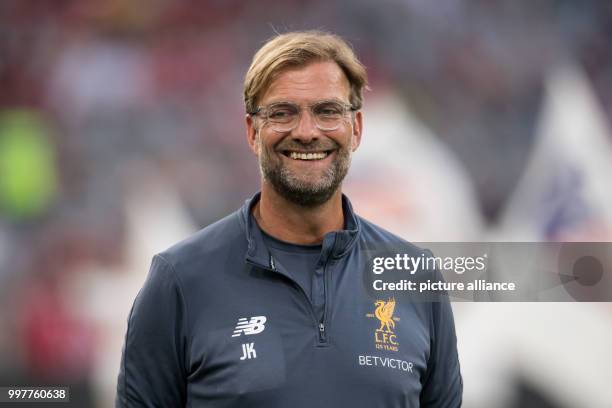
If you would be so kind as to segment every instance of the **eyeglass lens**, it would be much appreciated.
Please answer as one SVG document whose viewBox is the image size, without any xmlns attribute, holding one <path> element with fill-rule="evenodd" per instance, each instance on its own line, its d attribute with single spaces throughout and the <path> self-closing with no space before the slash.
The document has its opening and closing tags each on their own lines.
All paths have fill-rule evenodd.
<svg viewBox="0 0 612 408">
<path fill-rule="evenodd" d="M 337 129 L 344 118 L 347 109 L 341 104 L 336 102 L 324 101 L 311 106 L 310 110 L 316 124 L 319 129 L 328 131 Z M 301 110 L 299 106 L 289 103 L 277 103 L 266 108 L 266 115 L 269 122 L 273 125 L 273 129 L 280 131 L 288 131 L 294 129 L 299 120 Z"/>
</svg>

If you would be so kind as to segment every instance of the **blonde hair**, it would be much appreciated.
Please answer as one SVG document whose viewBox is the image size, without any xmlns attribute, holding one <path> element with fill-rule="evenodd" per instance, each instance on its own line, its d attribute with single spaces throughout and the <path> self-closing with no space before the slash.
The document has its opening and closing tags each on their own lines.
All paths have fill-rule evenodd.
<svg viewBox="0 0 612 408">
<path fill-rule="evenodd" d="M 349 44 L 337 35 L 320 31 L 301 31 L 277 35 L 266 42 L 256 53 L 246 74 L 244 84 L 244 97 L 247 113 L 255 113 L 260 98 L 277 75 L 286 68 L 303 66 L 315 61 L 335 61 L 342 70 L 350 83 L 350 103 L 354 109 L 361 109 L 363 102 L 362 90 L 367 86 L 367 76 L 365 68 L 355 55 Z"/>
</svg>

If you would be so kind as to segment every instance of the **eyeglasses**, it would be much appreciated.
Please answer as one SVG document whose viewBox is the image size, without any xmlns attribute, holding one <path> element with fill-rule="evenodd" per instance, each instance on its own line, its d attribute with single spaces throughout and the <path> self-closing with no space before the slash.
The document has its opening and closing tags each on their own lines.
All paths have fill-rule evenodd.
<svg viewBox="0 0 612 408">
<path fill-rule="evenodd" d="M 251 115 L 258 115 L 264 120 L 270 124 L 272 129 L 278 132 L 288 132 L 296 128 L 301 118 L 302 108 L 294 103 L 288 102 L 277 102 L 267 106 L 259 107 Z M 333 131 L 339 128 L 349 112 L 358 110 L 349 105 L 336 101 L 321 101 L 306 106 L 310 111 L 317 128 L 323 131 Z"/>
</svg>

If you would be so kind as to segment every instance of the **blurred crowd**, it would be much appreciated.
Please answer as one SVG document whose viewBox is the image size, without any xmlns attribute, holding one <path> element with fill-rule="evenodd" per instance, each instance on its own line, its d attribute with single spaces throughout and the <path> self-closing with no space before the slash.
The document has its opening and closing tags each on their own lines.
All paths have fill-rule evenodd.
<svg viewBox="0 0 612 408">
<path fill-rule="evenodd" d="M 483 0 L 341 0 L 337 1 L 139 0 L 10 0 L 0 2 L 0 385 L 34 383 L 72 384 L 76 406 L 109 406 L 128 312 L 152 254 L 239 207 L 258 187 L 257 163 L 245 144 L 242 81 L 254 50 L 276 32 L 315 28 L 333 31 L 348 39 L 368 69 L 371 88 L 364 101 L 386 101 L 372 108 L 378 120 L 392 108 L 409 107 L 411 120 L 426 130 L 456 165 L 450 173 L 464 172 L 474 212 L 464 219 L 478 219 L 477 231 L 500 222 L 504 209 L 524 172 L 538 132 L 548 76 L 553 68 L 568 62 L 578 67 L 591 86 L 607 127 L 612 126 L 612 3 L 602 0 L 487 1 Z M 385 162 L 384 151 L 350 181 L 356 197 L 376 184 L 376 161 Z M 439 186 L 430 183 L 422 192 L 437 201 Z M 521 395 L 545 405 L 526 384 Z M 376 127 L 363 137 L 377 143 Z M 444 241 L 444 225 L 437 225 L 436 236 Z M 407 133 L 403 141 L 410 156 L 411 142 Z M 440 213 L 454 203 L 442 199 Z M 430 239 L 416 234 L 414 241 Z"/>
</svg>

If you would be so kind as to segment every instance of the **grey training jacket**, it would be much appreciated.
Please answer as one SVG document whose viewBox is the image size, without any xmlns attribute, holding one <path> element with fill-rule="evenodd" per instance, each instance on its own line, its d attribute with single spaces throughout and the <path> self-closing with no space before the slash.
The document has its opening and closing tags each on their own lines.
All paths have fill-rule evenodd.
<svg viewBox="0 0 612 408">
<path fill-rule="evenodd" d="M 247 407 L 251 408 L 352 407 L 383 408 L 416 407 L 457 407 L 461 406 L 462 388 L 452 311 L 447 297 L 435 302 L 413 302 L 372 290 L 367 284 L 371 271 L 367 267 L 371 248 L 383 244 L 401 248 L 408 254 L 419 256 L 423 251 L 354 214 L 348 198 L 342 197 L 346 229 L 326 234 L 320 260 L 316 268 L 311 299 L 295 281 L 290 273 L 274 262 L 250 213 L 251 208 L 259 199 L 258 193 L 238 211 L 198 232 L 191 237 L 154 257 L 149 274 L 130 312 L 117 389 L 116 407 Z M 314 309 L 313 302 L 323 307 Z M 323 310 L 322 317 L 314 310 Z"/>
</svg>

